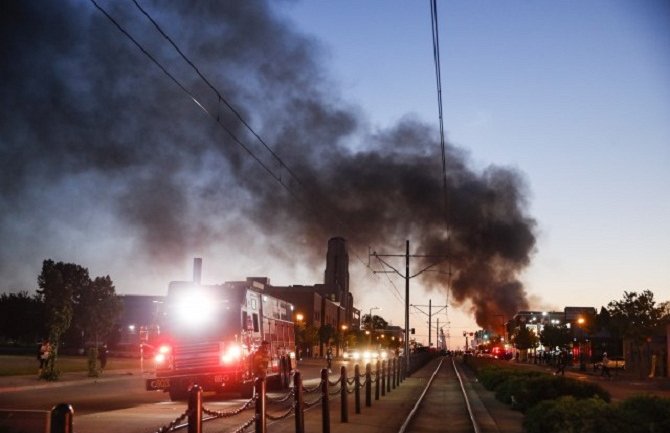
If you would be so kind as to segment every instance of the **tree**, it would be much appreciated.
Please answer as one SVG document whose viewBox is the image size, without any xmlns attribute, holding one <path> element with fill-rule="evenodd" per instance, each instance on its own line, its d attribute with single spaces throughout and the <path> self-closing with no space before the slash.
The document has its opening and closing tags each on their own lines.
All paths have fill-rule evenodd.
<svg viewBox="0 0 670 433">
<path fill-rule="evenodd" d="M 624 292 L 624 296 L 622 300 L 618 301 L 612 301 L 608 305 L 610 331 L 615 335 L 630 339 L 639 344 L 646 342 L 647 338 L 651 336 L 656 328 L 667 318 L 663 305 L 657 306 L 654 300 L 654 295 L 650 290 L 646 290 L 639 294 L 636 292 Z"/>
<path fill-rule="evenodd" d="M 87 285 L 75 290 L 73 298 L 74 308 L 72 327 L 72 333 L 79 337 L 75 339 L 82 345 L 93 343 L 87 349 L 88 356 L 89 376 L 93 377 L 98 376 L 100 372 L 97 368 L 98 351 L 106 348 L 100 348 L 100 341 L 108 343 L 107 338 L 112 333 L 114 325 L 121 309 L 121 303 L 116 295 L 114 286 L 109 276 L 104 277 L 97 277 Z"/>
<path fill-rule="evenodd" d="M 45 336 L 44 315 L 44 305 L 37 295 L 30 297 L 27 291 L 19 291 L 18 293 L 0 294 L 0 336 L 5 339 L 20 345 L 31 345 Z"/>
<path fill-rule="evenodd" d="M 332 325 L 328 324 L 323 324 L 319 329 L 319 340 L 321 344 L 328 344 L 330 340 L 334 337 L 335 333 L 335 330 Z"/>
<path fill-rule="evenodd" d="M 61 338 L 71 323 L 73 312 L 73 296 L 76 291 L 81 290 L 89 285 L 90 281 L 88 270 L 78 265 L 60 262 L 55 263 L 51 260 L 44 260 L 41 273 L 38 278 L 38 284 L 40 288 L 37 292 L 45 306 L 45 323 L 48 330 L 50 343 L 52 348 L 47 364 L 42 373 L 42 377 L 48 380 L 56 380 L 59 375 L 56 365 Z"/>
<path fill-rule="evenodd" d="M 540 334 L 539 339 L 543 346 L 548 347 L 552 349 L 558 347 L 562 348 L 567 345 L 571 340 L 571 333 L 569 329 L 564 326 L 546 325 Z"/>
<path fill-rule="evenodd" d="M 514 345 L 517 349 L 521 350 L 525 350 L 536 347 L 539 341 L 538 336 L 525 326 L 523 325 L 516 329 L 513 335 Z"/>
<path fill-rule="evenodd" d="M 610 330 L 611 316 L 609 312 L 605 307 L 601 307 L 600 311 L 596 317 L 596 330 Z"/>
<path fill-rule="evenodd" d="M 73 300 L 74 304 L 73 326 L 80 334 L 85 336 L 85 341 L 93 341 L 96 347 L 100 341 L 105 341 L 112 331 L 121 309 L 121 303 L 115 292 L 115 288 L 110 277 L 106 276 L 104 277 L 97 277 L 86 286 L 81 287 L 75 291 Z"/>
<path fill-rule="evenodd" d="M 657 306 L 654 300 L 654 294 L 648 289 L 639 294 L 635 292 L 624 292 L 623 298 L 619 301 L 613 301 L 608 304 L 608 311 L 610 316 L 609 331 L 617 337 L 630 340 L 637 354 L 637 364 L 641 369 L 643 347 L 651 338 L 655 330 L 668 321 L 668 315 L 664 304 Z"/>
<path fill-rule="evenodd" d="M 384 320 L 381 316 L 373 315 L 372 318 L 372 328 L 370 326 L 370 322 L 371 318 L 369 314 L 363 316 L 362 322 L 364 326 L 364 328 L 368 329 L 384 329 L 388 326 L 388 322 Z"/>
</svg>

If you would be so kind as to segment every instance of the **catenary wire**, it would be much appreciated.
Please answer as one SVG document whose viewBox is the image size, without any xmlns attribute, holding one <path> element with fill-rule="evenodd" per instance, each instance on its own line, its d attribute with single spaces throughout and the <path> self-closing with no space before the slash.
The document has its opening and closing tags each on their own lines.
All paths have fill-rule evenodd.
<svg viewBox="0 0 670 433">
<path fill-rule="evenodd" d="M 102 7 L 94 0 L 88 0 L 125 36 L 171 80 L 204 112 L 208 115 L 241 147 L 274 179 L 298 201 L 317 215 L 321 217 L 321 213 L 317 210 L 307 201 L 301 198 L 284 183 L 281 177 L 277 175 L 250 150 L 232 131 L 222 124 L 219 118 L 205 108 L 195 96 L 154 57 L 127 31 Z M 134 2 L 142 12 L 154 25 L 157 29 L 172 45 L 182 57 L 196 72 L 200 77 L 216 94 L 236 116 L 251 132 L 271 153 L 281 166 L 286 169 L 301 187 L 305 189 L 303 185 L 288 167 L 275 152 L 273 152 L 254 130 L 250 127 L 238 112 L 230 105 L 216 88 L 200 73 L 198 69 L 182 52 L 174 42 L 167 36 L 153 19 L 133 0 Z M 353 254 L 356 259 L 369 269 L 372 270 L 358 254 L 353 250 Z M 348 227 L 348 224 L 335 215 L 335 217 L 343 226 Z"/>
</svg>

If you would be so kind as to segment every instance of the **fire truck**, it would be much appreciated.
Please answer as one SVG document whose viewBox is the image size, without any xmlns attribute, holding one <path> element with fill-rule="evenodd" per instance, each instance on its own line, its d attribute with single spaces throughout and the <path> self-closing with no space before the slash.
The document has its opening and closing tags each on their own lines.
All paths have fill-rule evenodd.
<svg viewBox="0 0 670 433">
<path fill-rule="evenodd" d="M 197 384 L 205 391 L 240 393 L 245 398 L 252 397 L 254 381 L 252 355 L 264 340 L 269 343 L 270 361 L 267 368 L 268 385 L 283 388 L 289 387 L 290 376 L 296 367 L 294 326 L 292 320 L 293 305 L 277 298 L 263 293 L 264 284 L 250 279 L 244 282 L 229 282 L 218 285 L 201 285 L 195 277 L 193 282 L 173 282 L 169 284 L 161 319 L 161 334 L 150 343 L 154 349 L 155 374 L 146 380 L 146 389 L 168 391 L 171 400 L 183 400 L 187 398 L 190 387 Z"/>
</svg>

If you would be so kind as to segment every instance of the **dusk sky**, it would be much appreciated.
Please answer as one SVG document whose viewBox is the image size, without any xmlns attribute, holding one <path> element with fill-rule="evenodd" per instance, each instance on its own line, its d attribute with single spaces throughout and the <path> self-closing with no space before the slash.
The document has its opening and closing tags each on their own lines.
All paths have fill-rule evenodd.
<svg viewBox="0 0 670 433">
<path fill-rule="evenodd" d="M 438 113 L 429 1 L 342 1 L 221 2 L 212 7 L 176 1 L 137 1 L 218 91 L 223 100 L 195 73 L 132 1 L 97 3 L 185 88 L 181 89 L 89 0 L 9 2 L 0 15 L 3 67 L 0 73 L 0 292 L 34 291 L 44 258 L 87 266 L 92 276 L 110 275 L 120 294 L 164 295 L 168 281 L 190 279 L 193 257 L 203 257 L 203 281 L 213 283 L 267 275 L 275 285 L 322 283 L 328 237 L 342 236 L 349 240 L 351 283 L 356 305 L 366 314 L 371 309 L 396 325 L 404 326 L 404 280 L 390 274 L 372 274 L 367 251 L 403 255 L 407 238 L 415 254 L 442 254 L 446 248 Z M 659 302 L 670 300 L 670 3 L 662 1 L 621 1 L 438 1 L 439 29 L 452 263 L 452 280 L 435 271 L 411 280 L 411 304 L 451 305 L 432 319 L 450 323 L 451 347 L 462 344 L 461 333 L 523 309 L 562 309 L 566 306 L 602 306 L 630 291 L 652 290 Z M 426 316 L 413 308 L 410 321 L 423 343 L 427 343 Z M 262 144 L 226 106 L 226 101 L 247 121 Z M 388 258 L 389 263 L 405 272 L 402 258 Z M 431 263 L 416 259 L 412 274 Z"/>
</svg>

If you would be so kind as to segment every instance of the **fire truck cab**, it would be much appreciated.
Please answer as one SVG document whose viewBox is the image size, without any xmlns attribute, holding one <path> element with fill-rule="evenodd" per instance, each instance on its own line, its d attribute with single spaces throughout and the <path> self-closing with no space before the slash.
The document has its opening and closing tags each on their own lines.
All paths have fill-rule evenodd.
<svg viewBox="0 0 670 433">
<path fill-rule="evenodd" d="M 264 341 L 269 342 L 270 361 L 267 368 L 268 384 L 283 388 L 289 387 L 290 376 L 296 366 L 294 325 L 291 319 L 294 305 L 263 293 L 263 284 L 252 281 L 240 282 L 229 282 L 219 285 L 203 285 L 192 282 L 170 282 L 160 321 L 161 333 L 152 344 L 154 348 L 155 376 L 146 380 L 146 390 L 160 390 L 168 392 L 172 400 L 185 400 L 191 386 L 198 384 L 204 391 L 227 392 L 238 392 L 244 397 L 252 396 L 254 379 L 252 361 L 252 355 Z"/>
</svg>

